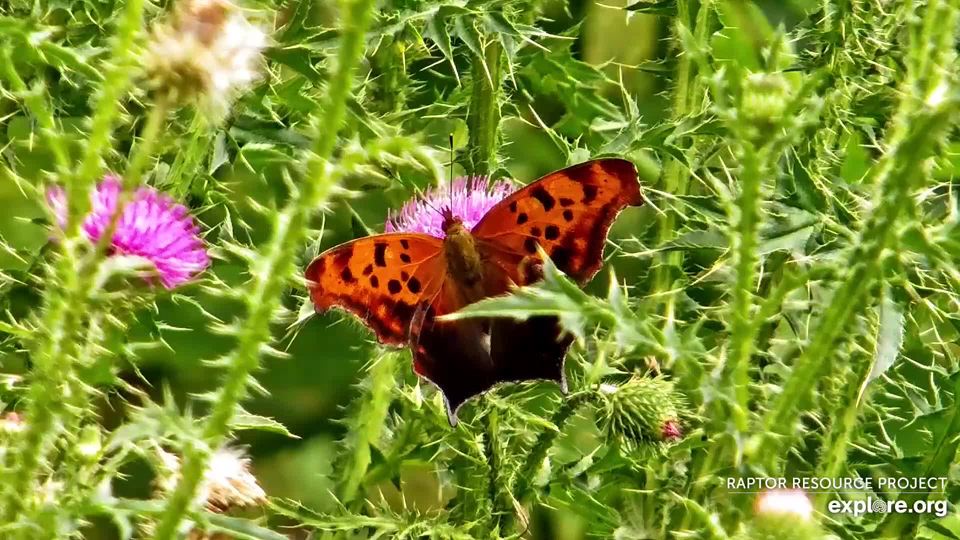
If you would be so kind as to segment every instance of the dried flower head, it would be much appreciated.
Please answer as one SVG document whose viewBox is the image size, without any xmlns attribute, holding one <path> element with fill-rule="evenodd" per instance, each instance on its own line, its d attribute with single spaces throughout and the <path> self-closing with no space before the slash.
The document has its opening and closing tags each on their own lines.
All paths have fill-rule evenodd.
<svg viewBox="0 0 960 540">
<path fill-rule="evenodd" d="M 491 208 L 515 191 L 515 187 L 507 181 L 498 181 L 490 184 L 486 177 L 457 177 L 450 187 L 448 184 L 426 190 L 422 195 L 406 203 L 399 212 L 389 214 L 385 227 L 385 232 L 412 232 L 421 233 L 443 239 L 445 235 L 442 226 L 443 220 L 441 209 L 449 207 L 454 215 L 462 220 L 465 227 L 469 229 L 476 225 Z"/>
<path fill-rule="evenodd" d="M 198 500 L 207 506 L 211 511 L 224 512 L 231 508 L 252 506 L 263 503 L 266 499 L 266 494 L 259 485 L 254 475 L 249 472 L 250 459 L 238 448 L 223 447 L 215 452 L 209 461 L 202 484 L 198 492 Z M 180 462 L 178 456 L 159 449 L 159 455 L 167 472 L 158 476 L 157 487 L 162 494 L 170 494 L 179 480 Z"/>
<path fill-rule="evenodd" d="M 155 26 L 149 44 L 145 63 L 148 76 L 154 88 L 184 102 L 203 101 L 210 105 L 216 115 L 224 112 L 232 98 L 256 79 L 262 51 L 268 41 L 263 31 L 247 21 L 240 9 L 225 0 L 187 0 L 181 4 L 169 23 Z"/>
<path fill-rule="evenodd" d="M 132 201 L 125 206 L 111 240 L 110 255 L 130 255 L 142 257 L 154 264 L 162 284 L 169 289 L 187 281 L 211 264 L 202 240 L 198 235 L 199 228 L 187 213 L 187 208 L 174 202 L 171 198 L 149 187 L 141 187 L 136 192 Z M 91 196 L 91 212 L 85 217 L 82 226 L 87 238 L 96 243 L 108 227 L 116 209 L 121 186 L 117 176 L 107 175 Z M 59 187 L 52 187 L 47 194 L 48 202 L 61 227 L 65 226 L 67 215 L 66 191 Z"/>
</svg>

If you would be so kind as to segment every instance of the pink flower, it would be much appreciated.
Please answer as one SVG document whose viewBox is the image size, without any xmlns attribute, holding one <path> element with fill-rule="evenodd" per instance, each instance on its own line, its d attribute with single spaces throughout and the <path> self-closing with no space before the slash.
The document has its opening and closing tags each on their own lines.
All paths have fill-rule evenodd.
<svg viewBox="0 0 960 540">
<path fill-rule="evenodd" d="M 664 440 L 674 440 L 678 439 L 682 436 L 682 432 L 679 423 L 675 420 L 669 420 L 663 424 L 662 431 L 661 435 Z"/>
<path fill-rule="evenodd" d="M 202 240 L 198 235 L 200 229 L 189 215 L 186 207 L 175 203 L 173 199 L 149 187 L 141 187 L 136 192 L 133 199 L 124 208 L 111 241 L 110 255 L 133 255 L 149 260 L 156 268 L 161 282 L 168 290 L 188 280 L 208 267 L 210 262 Z M 91 210 L 82 223 L 83 231 L 92 242 L 97 242 L 107 228 L 116 209 L 121 187 L 119 178 L 113 175 L 106 175 L 91 196 Z M 61 228 L 65 226 L 67 217 L 66 193 L 63 188 L 56 186 L 48 190 L 47 198 Z"/>
<path fill-rule="evenodd" d="M 467 229 L 472 229 L 488 211 L 514 191 L 515 187 L 507 181 L 494 182 L 491 186 L 486 177 L 476 176 L 468 178 L 460 176 L 454 180 L 451 193 L 449 185 L 445 184 L 439 187 L 427 189 L 422 195 L 406 203 L 398 213 L 389 213 L 384 232 L 412 232 L 421 233 L 440 238 L 444 238 L 442 209 L 449 207 L 455 217 L 460 218 Z"/>
</svg>

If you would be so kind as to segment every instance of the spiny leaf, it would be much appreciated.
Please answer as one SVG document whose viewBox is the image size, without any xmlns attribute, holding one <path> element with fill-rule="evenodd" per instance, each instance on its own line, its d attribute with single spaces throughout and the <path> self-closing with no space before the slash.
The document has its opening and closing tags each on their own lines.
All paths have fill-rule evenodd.
<svg viewBox="0 0 960 540">
<path fill-rule="evenodd" d="M 888 287 L 885 287 L 879 310 L 879 322 L 876 340 L 876 347 L 870 372 L 862 383 L 857 396 L 857 402 L 859 402 L 870 383 L 881 376 L 893 366 L 899 354 L 903 341 L 905 318 L 899 305 L 894 302 Z"/>
</svg>

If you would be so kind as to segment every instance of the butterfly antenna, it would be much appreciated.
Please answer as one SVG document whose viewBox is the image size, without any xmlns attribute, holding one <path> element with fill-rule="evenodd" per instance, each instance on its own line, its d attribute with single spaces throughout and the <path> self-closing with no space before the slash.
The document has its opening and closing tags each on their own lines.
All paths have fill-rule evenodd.
<svg viewBox="0 0 960 540">
<path fill-rule="evenodd" d="M 452 212 L 453 205 L 454 163 L 454 145 L 453 147 L 454 140 L 452 132 L 449 136 L 450 160 L 450 171 L 448 183 L 448 187 L 450 203 L 450 208 Z"/>
<path fill-rule="evenodd" d="M 442 218 L 443 212 L 435 206 L 431 204 L 423 192 L 418 189 L 417 194 L 421 201 L 425 206 L 438 213 Z"/>
</svg>

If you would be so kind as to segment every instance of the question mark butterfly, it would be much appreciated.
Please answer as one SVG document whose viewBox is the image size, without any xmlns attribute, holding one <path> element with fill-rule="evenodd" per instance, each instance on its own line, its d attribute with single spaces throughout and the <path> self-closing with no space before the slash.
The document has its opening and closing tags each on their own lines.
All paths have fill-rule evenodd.
<svg viewBox="0 0 960 540">
<path fill-rule="evenodd" d="M 309 291 L 317 312 L 339 307 L 359 317 L 377 336 L 379 343 L 412 348 L 414 372 L 435 384 L 444 395 L 450 422 L 456 425 L 458 408 L 466 401 L 503 381 L 555 380 L 565 392 L 564 357 L 573 337 L 563 332 L 556 316 L 537 316 L 524 320 L 475 318 L 448 321 L 436 319 L 482 299 L 508 293 L 512 287 L 531 284 L 543 278 L 538 246 L 542 247 L 556 266 L 583 287 L 600 268 L 608 231 L 616 216 L 627 206 L 640 206 L 643 201 L 634 164 L 622 159 L 596 159 L 549 174 L 496 203 L 471 230 L 449 207 L 441 209 L 443 238 L 418 233 L 398 232 L 366 237 L 347 242 L 320 254 L 306 269 Z"/>
</svg>

